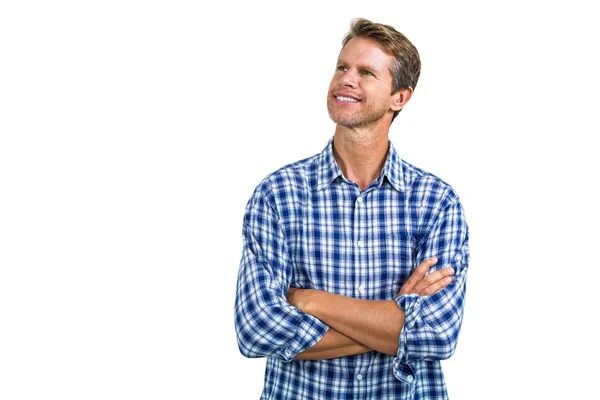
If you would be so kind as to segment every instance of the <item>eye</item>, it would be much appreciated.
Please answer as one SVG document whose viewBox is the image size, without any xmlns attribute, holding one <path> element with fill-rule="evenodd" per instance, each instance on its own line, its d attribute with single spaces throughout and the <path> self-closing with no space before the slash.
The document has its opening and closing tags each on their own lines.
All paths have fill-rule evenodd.
<svg viewBox="0 0 600 400">
<path fill-rule="evenodd" d="M 347 71 L 347 67 L 343 65 L 338 65 L 337 70 L 340 71 L 346 72 Z"/>
<path fill-rule="evenodd" d="M 362 75 L 369 76 L 374 76 L 374 74 L 367 70 L 363 70 L 360 72 Z"/>
</svg>

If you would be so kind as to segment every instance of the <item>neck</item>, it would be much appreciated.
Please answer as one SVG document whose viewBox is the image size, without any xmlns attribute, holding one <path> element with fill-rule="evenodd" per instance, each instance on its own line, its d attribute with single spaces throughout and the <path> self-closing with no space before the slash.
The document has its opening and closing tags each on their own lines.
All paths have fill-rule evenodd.
<svg viewBox="0 0 600 400">
<path fill-rule="evenodd" d="M 357 129 L 351 129 L 337 125 L 334 137 L 333 150 L 336 161 L 345 177 L 358 184 L 361 190 L 363 190 L 380 175 L 382 169 L 385 162 L 389 146 L 388 139 L 388 131 L 369 131 Z"/>
</svg>

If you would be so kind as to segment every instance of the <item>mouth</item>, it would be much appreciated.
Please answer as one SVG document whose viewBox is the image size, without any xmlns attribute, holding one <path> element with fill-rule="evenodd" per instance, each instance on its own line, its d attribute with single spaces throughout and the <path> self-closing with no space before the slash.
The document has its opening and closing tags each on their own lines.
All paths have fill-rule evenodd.
<svg viewBox="0 0 600 400">
<path fill-rule="evenodd" d="M 356 103 L 360 102 L 360 100 L 351 97 L 345 96 L 334 96 L 336 100 L 343 102 Z"/>
</svg>

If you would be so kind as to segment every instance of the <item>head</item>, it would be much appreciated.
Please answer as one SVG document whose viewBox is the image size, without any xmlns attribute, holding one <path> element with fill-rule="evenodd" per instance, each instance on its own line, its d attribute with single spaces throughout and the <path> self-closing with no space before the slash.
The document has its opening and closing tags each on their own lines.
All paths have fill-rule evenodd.
<svg viewBox="0 0 600 400">
<path fill-rule="evenodd" d="M 366 19 L 359 18 L 352 21 L 350 29 L 342 41 L 342 51 L 351 39 L 358 38 L 369 39 L 379 46 L 383 51 L 393 56 L 394 60 L 390 66 L 390 72 L 392 76 L 392 81 L 391 94 L 394 94 L 403 89 L 409 89 L 413 92 L 416 87 L 420 74 L 420 58 L 416 47 L 401 33 L 397 31 L 391 26 L 372 22 Z M 392 120 L 393 121 L 401 110 L 399 110 L 394 113 Z"/>
</svg>

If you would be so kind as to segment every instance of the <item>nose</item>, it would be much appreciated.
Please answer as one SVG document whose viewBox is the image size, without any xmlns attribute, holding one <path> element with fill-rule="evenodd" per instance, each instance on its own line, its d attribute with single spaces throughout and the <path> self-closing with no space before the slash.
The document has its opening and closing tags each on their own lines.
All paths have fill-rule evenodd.
<svg viewBox="0 0 600 400">
<path fill-rule="evenodd" d="M 345 71 L 342 77 L 342 78 L 341 82 L 344 87 L 356 87 L 358 82 L 358 74 L 352 69 L 348 69 L 350 70 Z"/>
</svg>

